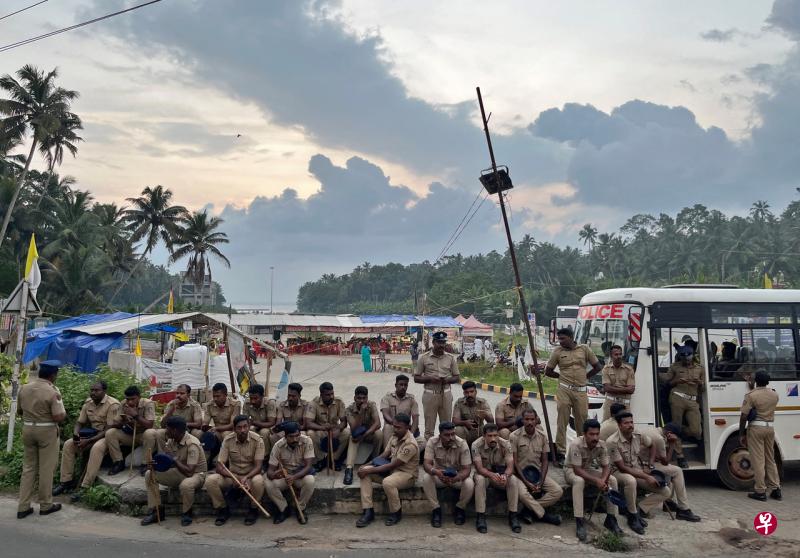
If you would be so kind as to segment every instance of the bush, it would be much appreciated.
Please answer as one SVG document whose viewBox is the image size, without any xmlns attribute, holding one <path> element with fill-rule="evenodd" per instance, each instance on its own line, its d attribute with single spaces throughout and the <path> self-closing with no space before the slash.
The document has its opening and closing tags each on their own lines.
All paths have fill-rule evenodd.
<svg viewBox="0 0 800 558">
<path fill-rule="evenodd" d="M 87 489 L 84 493 L 82 500 L 89 509 L 101 511 L 118 511 L 120 504 L 120 497 L 114 489 L 105 485 L 96 485 Z"/>
<path fill-rule="evenodd" d="M 612 531 L 603 530 L 601 534 L 596 537 L 593 542 L 596 547 L 607 552 L 625 552 L 629 550 L 628 545 L 622 537 L 611 532 Z"/>
<path fill-rule="evenodd" d="M 0 426 L 0 444 L 2 444 L 2 449 L 0 449 L 0 469 L 2 469 L 2 474 L 0 474 L 0 487 L 5 488 L 15 488 L 19 486 L 23 464 L 23 449 L 21 437 L 21 432 L 22 424 L 19 420 L 15 428 L 13 445 L 10 453 L 5 452 L 5 448 L 8 429 L 7 425 Z"/>
<path fill-rule="evenodd" d="M 9 411 L 10 400 L 9 396 L 14 363 L 14 357 L 0 353 L 0 415 Z M 22 367 L 20 374 L 20 385 L 26 383 L 28 376 L 27 367 Z"/>
</svg>

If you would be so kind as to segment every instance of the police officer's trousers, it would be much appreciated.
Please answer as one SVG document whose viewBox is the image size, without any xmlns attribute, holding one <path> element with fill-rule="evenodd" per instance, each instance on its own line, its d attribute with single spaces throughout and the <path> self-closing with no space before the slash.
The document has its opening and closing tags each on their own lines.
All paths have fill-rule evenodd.
<svg viewBox="0 0 800 558">
<path fill-rule="evenodd" d="M 413 487 L 416 479 L 413 474 L 406 472 L 394 470 L 390 475 L 384 477 L 375 474 L 367 476 L 360 480 L 360 490 L 362 509 L 370 509 L 374 507 L 373 498 L 373 483 L 380 483 L 387 498 L 388 510 L 391 514 L 401 510 L 401 502 L 398 490 Z"/>
<path fill-rule="evenodd" d="M 425 428 L 425 436 L 426 440 L 434 436 L 438 416 L 439 423 L 452 421 L 452 411 L 453 403 L 451 390 L 448 387 L 443 390 L 436 390 L 425 388 L 423 394 L 422 399 Z"/>
<path fill-rule="evenodd" d="M 60 472 L 60 482 L 62 483 L 71 482 L 74 477 L 74 472 L 77 455 L 81 450 L 79 450 L 76 442 L 71 438 L 64 442 L 62 449 Z M 88 451 L 103 439 L 101 439 L 90 447 Z M 88 464 L 84 464 L 84 469 L 87 469 Z"/>
<path fill-rule="evenodd" d="M 572 496 L 574 515 L 575 518 L 584 518 L 584 492 L 586 485 L 585 479 L 575 474 L 571 467 L 564 468 L 565 480 L 572 488 Z M 618 511 L 617 506 L 613 505 L 610 501 L 606 501 L 606 511 L 610 515 L 617 515 Z M 618 490 L 618 481 L 613 475 L 608 477 L 608 484 L 611 489 Z M 599 478 L 601 475 L 601 471 L 593 469 L 586 469 L 586 471 L 591 473 Z"/>
<path fill-rule="evenodd" d="M 574 418 L 575 428 L 576 432 L 582 432 L 583 423 L 588 419 L 588 397 L 586 391 L 577 391 L 572 389 L 566 388 L 559 381 L 559 386 L 557 392 L 557 430 L 556 441 L 557 451 L 562 454 L 566 454 L 566 431 L 569 424 L 570 412 Z"/>
<path fill-rule="evenodd" d="M 223 495 L 223 491 L 237 485 L 232 478 L 227 477 L 214 473 L 207 476 L 204 486 L 212 501 L 212 506 L 216 509 L 222 508 L 228 506 Z M 265 489 L 264 476 L 258 474 L 250 479 L 251 486 L 250 493 L 256 500 L 261 501 Z M 247 500 L 251 508 L 256 507 L 249 498 Z"/>
<path fill-rule="evenodd" d="M 165 472 L 147 471 L 145 475 L 145 483 L 147 488 L 148 506 L 151 509 L 161 505 L 160 489 L 159 485 L 163 485 L 173 489 L 177 488 L 181 494 L 182 513 L 186 513 L 192 508 L 196 491 L 202 487 L 206 476 L 206 472 L 198 472 L 187 478 L 175 468 L 173 468 Z M 155 482 L 151 482 L 151 477 L 154 473 Z"/>
<path fill-rule="evenodd" d="M 137 428 L 135 440 L 132 434 L 127 434 L 120 429 L 112 428 L 107 430 L 105 438 L 108 452 L 113 462 L 123 461 L 123 456 L 121 446 L 127 446 L 133 448 L 137 447 L 143 443 L 147 431 L 142 432 Z"/>
<path fill-rule="evenodd" d="M 678 509 L 683 510 L 689 509 L 689 505 L 687 495 L 683 470 L 674 465 L 663 465 L 659 463 L 654 467 L 665 473 L 670 480 L 670 499 L 675 499 Z"/>
<path fill-rule="evenodd" d="M 375 451 L 375 445 L 379 438 L 374 433 L 367 436 L 363 436 L 359 442 L 354 442 L 352 438 L 348 440 L 346 459 L 345 463 L 346 467 L 354 467 L 359 448 L 361 443 L 372 445 L 372 451 L 371 455 L 374 455 Z"/>
<path fill-rule="evenodd" d="M 85 467 L 85 470 L 81 484 L 81 488 L 87 488 L 93 485 L 96 478 L 107 450 L 107 442 L 105 438 L 103 438 L 94 443 L 89 452 L 89 457 Z M 63 472 L 62 473 L 62 482 L 64 481 Z M 62 472 L 63 470 L 63 463 L 62 465 Z"/>
<path fill-rule="evenodd" d="M 24 450 L 24 458 L 19 493 L 18 512 L 27 511 L 30 507 L 34 486 L 38 478 L 38 499 L 40 506 L 40 510 L 48 510 L 52 505 L 53 475 L 58 464 L 59 442 L 59 428 L 55 425 L 45 426 L 23 425 L 22 438 Z"/>
<path fill-rule="evenodd" d="M 538 517 L 540 518 L 545 514 L 545 509 L 557 503 L 561 498 L 563 494 L 563 490 L 559 484 L 548 475 L 542 485 L 541 496 L 538 501 L 521 480 L 515 477 L 519 485 L 519 500 Z"/>
<path fill-rule="evenodd" d="M 434 476 L 424 473 L 423 476 L 423 490 L 428 500 L 434 509 L 439 508 L 440 506 L 437 489 L 448 486 L 460 490 L 459 498 L 456 506 L 465 510 L 474 493 L 475 485 L 472 477 L 467 477 L 461 481 L 447 485 Z"/>
<path fill-rule="evenodd" d="M 157 453 L 157 438 L 164 434 L 167 431 L 164 429 L 146 429 L 142 437 L 143 458 L 146 459 Z M 203 433 L 198 429 L 191 430 L 187 430 L 187 432 L 199 440 Z"/>
<path fill-rule="evenodd" d="M 669 401 L 671 411 L 672 421 L 682 427 L 682 431 L 684 435 L 700 439 L 702 435 L 701 414 L 699 405 L 697 400 L 690 400 L 676 394 L 674 390 L 670 393 Z M 682 424 L 685 417 L 686 425 Z"/>
<path fill-rule="evenodd" d="M 288 485 L 285 479 L 270 479 L 264 476 L 266 493 L 272 502 L 283 512 L 289 504 L 284 496 L 283 491 L 288 489 Z M 298 499 L 299 507 L 304 511 L 313 494 L 315 487 L 315 477 L 308 473 L 306 476 L 293 482 L 293 487 Z"/>
<path fill-rule="evenodd" d="M 617 471 L 612 474 L 612 478 L 615 478 L 618 484 L 619 488 L 623 493 L 626 499 L 626 506 L 629 512 L 637 512 L 637 478 L 629 474 Z M 651 501 L 647 501 L 647 505 L 651 506 Z M 644 499 L 639 507 L 645 503 Z"/>
<path fill-rule="evenodd" d="M 321 446 L 321 441 L 328 436 L 328 432 L 324 431 L 315 430 L 307 432 L 312 441 L 314 446 L 314 448 L 316 461 L 320 461 L 328 456 L 327 445 L 324 450 Z M 334 461 L 339 461 L 341 457 L 347 449 L 348 444 L 350 437 L 350 430 L 348 426 L 345 429 L 340 431 L 338 438 L 339 446 L 333 453 L 333 457 Z"/>
<path fill-rule="evenodd" d="M 749 426 L 747 430 L 747 444 L 753 468 L 755 485 L 754 490 L 758 493 L 765 493 L 767 489 L 772 490 L 780 488 L 780 481 L 774 455 L 774 431 L 772 427 L 760 426 Z"/>
<path fill-rule="evenodd" d="M 486 499 L 488 486 L 501 490 L 506 492 L 507 503 L 509 512 L 516 513 L 518 509 L 519 496 L 520 490 L 524 490 L 524 487 L 520 487 L 521 482 L 515 476 L 508 476 L 506 486 L 502 486 L 494 482 L 487 477 L 475 471 L 473 475 L 475 502 L 475 509 L 476 513 L 486 513 Z"/>
</svg>

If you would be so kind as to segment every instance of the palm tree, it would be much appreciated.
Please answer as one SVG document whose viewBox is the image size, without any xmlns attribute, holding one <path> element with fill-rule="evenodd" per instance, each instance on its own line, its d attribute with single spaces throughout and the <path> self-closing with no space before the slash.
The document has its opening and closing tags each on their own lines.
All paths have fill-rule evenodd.
<svg viewBox="0 0 800 558">
<path fill-rule="evenodd" d="M 578 234 L 579 239 L 583 241 L 584 247 L 588 244 L 593 248 L 597 238 L 598 230 L 595 226 L 594 228 L 590 223 L 586 223 L 583 227 Z"/>
<path fill-rule="evenodd" d="M 189 257 L 185 275 L 192 280 L 195 288 L 195 304 L 199 291 L 202 299 L 202 290 L 207 274 L 211 284 L 211 269 L 209 256 L 214 256 L 230 268 L 230 262 L 217 246 L 221 244 L 229 243 L 226 233 L 216 230 L 224 221 L 217 217 L 209 217 L 206 210 L 200 212 L 196 212 L 186 218 L 184 226 L 180 229 L 176 238 L 174 250 L 170 257 L 169 262 L 174 263 L 185 257 Z"/>
<path fill-rule="evenodd" d="M 773 215 L 770 209 L 769 203 L 763 200 L 759 200 L 752 204 L 750 211 L 750 214 L 754 221 L 761 222 L 767 221 L 772 219 Z"/>
<path fill-rule="evenodd" d="M 74 132 L 83 129 L 81 119 L 76 115 L 72 113 L 67 113 L 61 121 L 59 128 L 42 140 L 39 149 L 40 153 L 48 163 L 48 178 L 53 175 L 54 167 L 62 165 L 65 148 L 74 158 L 78 150 L 76 143 L 84 140 Z M 35 204 L 38 208 L 44 196 L 44 193 Z"/>
<path fill-rule="evenodd" d="M 136 270 L 161 240 L 172 254 L 172 247 L 180 229 L 180 224 L 187 220 L 188 211 L 185 207 L 171 204 L 173 193 L 168 188 L 158 185 L 154 187 L 145 187 L 138 198 L 127 198 L 128 202 L 132 204 L 133 208 L 125 210 L 125 218 L 128 230 L 131 231 L 131 242 L 135 243 L 144 240 L 144 246 L 139 260 L 119 285 L 109 300 L 106 309 L 110 308 L 118 294 Z"/>
<path fill-rule="evenodd" d="M 0 246 L 2 245 L 19 193 L 27 175 L 34 154 L 38 146 L 59 129 L 63 120 L 67 119 L 71 102 L 78 97 L 78 92 L 55 86 L 55 80 L 58 74 L 56 68 L 47 74 L 30 65 L 25 65 L 17 73 L 18 80 L 7 74 L 0 78 L 0 88 L 7 92 L 10 98 L 0 100 L 0 115 L 6 116 L 0 123 L 0 137 L 6 138 L 23 139 L 31 131 L 31 147 L 23 169 L 18 178 L 14 193 L 6 211 L 0 231 Z"/>
</svg>

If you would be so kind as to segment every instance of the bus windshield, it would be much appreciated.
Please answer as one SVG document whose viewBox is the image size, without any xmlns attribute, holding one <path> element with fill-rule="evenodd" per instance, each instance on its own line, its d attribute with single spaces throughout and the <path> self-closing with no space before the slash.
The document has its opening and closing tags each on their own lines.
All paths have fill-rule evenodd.
<svg viewBox="0 0 800 558">
<path fill-rule="evenodd" d="M 575 338 L 576 343 L 588 345 L 603 363 L 609 360 L 610 349 L 614 344 L 622 347 L 625 360 L 635 368 L 637 351 L 631 350 L 628 333 L 629 329 L 628 313 L 630 308 L 635 305 L 621 303 L 580 307 L 578 315 Z"/>
</svg>

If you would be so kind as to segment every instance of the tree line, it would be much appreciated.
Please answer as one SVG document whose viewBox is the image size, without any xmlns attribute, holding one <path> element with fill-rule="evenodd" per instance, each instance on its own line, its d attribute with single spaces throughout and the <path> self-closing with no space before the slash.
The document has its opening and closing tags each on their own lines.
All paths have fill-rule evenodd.
<svg viewBox="0 0 800 558">
<path fill-rule="evenodd" d="M 77 156 L 83 127 L 81 118 L 70 109 L 79 92 L 59 87 L 57 70 L 46 72 L 27 64 L 14 74 L 0 77 L 0 179 L 0 213 L 3 217 L 0 233 L 0 296 L 8 295 L 23 276 L 30 238 L 35 233 L 42 277 L 37 299 L 46 314 L 70 316 L 83 313 L 143 309 L 180 282 L 180 275 L 171 275 L 165 267 L 153 265 L 148 258 L 160 241 L 168 248 L 170 264 L 186 258 L 185 272 L 197 289 L 211 273 L 210 257 L 229 267 L 230 263 L 219 248 L 229 240 L 220 229 L 223 221 L 204 212 L 192 212 L 173 202 L 173 192 L 161 185 L 145 187 L 138 196 L 126 198 L 126 205 L 95 202 L 91 193 L 80 188 L 76 178 L 57 174 L 66 154 Z M 30 167 L 38 154 L 45 161 L 46 169 L 40 172 Z M 215 282 L 219 303 L 224 304 L 221 289 Z M 167 305 L 166 296 L 159 307 Z"/>
<path fill-rule="evenodd" d="M 527 300 L 542 326 L 554 314 L 556 305 L 576 304 L 584 294 L 597 290 L 618 287 L 652 287 L 683 283 L 722 283 L 754 288 L 763 287 L 765 272 L 777 287 L 800 287 L 800 201 L 793 201 L 777 215 L 766 201 L 755 201 L 746 216 L 728 215 L 700 204 L 684 208 L 675 214 L 635 214 L 616 232 L 601 232 L 589 222 L 578 233 L 576 246 L 560 246 L 525 235 L 515 246 Z M 507 251 L 470 256 L 456 255 L 447 256 L 434 265 L 429 263 L 373 265 L 365 262 L 346 275 L 327 274 L 300 287 L 297 302 L 299 312 L 338 313 L 356 313 L 422 312 L 453 315 L 474 313 L 485 322 L 506 323 L 505 311 L 508 302 L 515 309 L 514 322 L 519 320 L 510 258 Z"/>
</svg>

